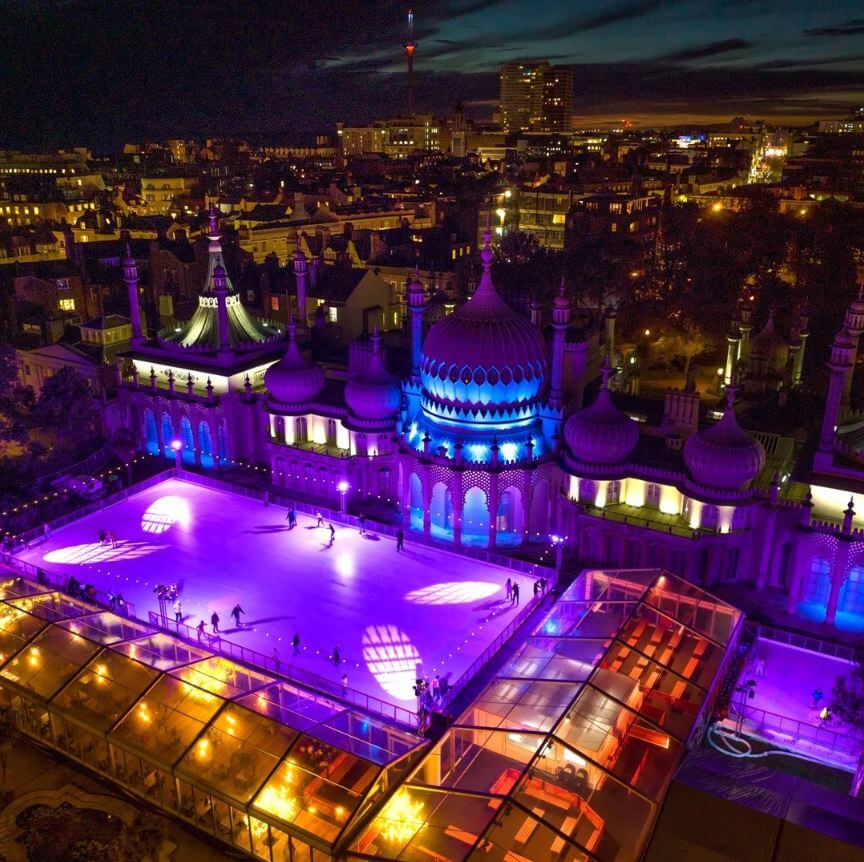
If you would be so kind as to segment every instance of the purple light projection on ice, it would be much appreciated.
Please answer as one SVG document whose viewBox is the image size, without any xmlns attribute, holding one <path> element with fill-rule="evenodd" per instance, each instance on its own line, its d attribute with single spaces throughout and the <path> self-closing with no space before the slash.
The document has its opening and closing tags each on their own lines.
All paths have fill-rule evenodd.
<svg viewBox="0 0 864 862">
<path fill-rule="evenodd" d="M 350 687 L 414 708 L 412 687 L 418 658 L 424 673 L 457 679 L 518 612 L 505 599 L 504 584 L 508 578 L 519 580 L 523 598 L 532 596 L 531 579 L 456 554 L 406 543 L 405 553 L 396 552 L 394 540 L 335 525 L 335 542 L 329 547 L 329 530 L 315 527 L 316 519 L 300 515 L 297 528 L 289 530 L 284 509 L 172 479 L 57 530 L 20 556 L 63 577 L 72 575 L 105 591 L 120 592 L 145 617 L 148 610 L 157 610 L 153 586 L 173 582 L 180 584 L 184 622 L 194 627 L 203 618 L 209 633 L 211 612 L 219 613 L 223 637 L 270 656 L 276 648 L 281 660 L 338 682 L 346 672 Z M 238 601 L 246 612 L 242 629 L 235 630 L 229 612 Z M 102 546 L 94 539 L 100 529 L 115 533 L 119 547 Z M 302 653 L 295 660 L 290 642 L 296 631 L 301 637 Z M 329 659 L 336 644 L 344 661 L 337 669 Z"/>
</svg>

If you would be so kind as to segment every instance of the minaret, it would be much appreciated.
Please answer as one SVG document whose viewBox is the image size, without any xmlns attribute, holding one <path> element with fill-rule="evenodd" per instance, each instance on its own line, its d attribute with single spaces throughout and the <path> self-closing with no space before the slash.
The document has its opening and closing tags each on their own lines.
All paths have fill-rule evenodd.
<svg viewBox="0 0 864 862">
<path fill-rule="evenodd" d="M 549 404 L 558 410 L 562 407 L 563 399 L 564 356 L 566 335 L 569 325 L 571 309 L 570 302 L 565 293 L 564 279 L 562 278 L 558 294 L 555 298 L 553 305 L 552 326 L 553 331 L 552 362 Z"/>
<path fill-rule="evenodd" d="M 615 321 L 617 316 L 617 312 L 614 306 L 610 304 L 606 309 L 604 314 L 605 336 L 605 348 L 607 353 L 610 357 L 613 355 L 615 347 Z"/>
<path fill-rule="evenodd" d="M 126 243 L 126 255 L 123 262 L 123 277 L 127 287 L 130 309 L 130 317 L 132 328 L 132 344 L 139 344 L 144 341 L 142 328 L 138 287 L 138 274 L 136 262 L 132 256 L 129 243 Z"/>
<path fill-rule="evenodd" d="M 423 316 L 425 299 L 423 286 L 419 279 L 419 274 L 416 266 L 413 278 L 409 283 L 407 290 L 407 303 L 410 320 L 411 352 L 411 358 L 412 378 L 419 379 L 422 345 Z"/>
<path fill-rule="evenodd" d="M 297 299 L 297 314 L 299 326 L 304 329 L 307 327 L 307 299 L 308 277 L 309 270 L 306 257 L 303 251 L 298 247 L 293 260 L 296 285 Z"/>
<path fill-rule="evenodd" d="M 861 335 L 864 331 L 864 267 L 859 267 L 857 274 L 857 283 L 858 290 L 857 295 L 847 310 L 844 321 L 844 327 L 853 341 L 854 346 L 853 365 L 857 357 Z M 844 412 L 849 406 L 853 375 L 850 373 L 845 380 L 841 403 L 841 408 Z"/>
<path fill-rule="evenodd" d="M 413 68 L 413 60 L 416 49 L 416 44 L 413 39 L 413 33 L 414 17 L 413 12 L 409 7 L 407 19 L 408 23 L 407 40 L 404 46 L 407 60 L 407 115 L 409 118 L 414 116 Z"/>
<path fill-rule="evenodd" d="M 855 353 L 854 339 L 842 328 L 835 336 L 828 365 L 830 376 L 818 449 L 818 453 L 831 454 L 833 450 L 836 428 L 840 421 L 842 397 L 847 378 L 851 378 L 854 367 Z"/>
<path fill-rule="evenodd" d="M 215 268 L 221 261 L 222 249 L 217 216 L 212 202 L 209 211 L 208 254 L 208 270 L 205 285 L 210 285 L 213 277 Z"/>
<path fill-rule="evenodd" d="M 798 310 L 792 330 L 792 344 L 789 349 L 792 354 L 792 378 L 791 383 L 793 388 L 797 388 L 801 383 L 806 344 L 809 334 L 809 309 L 804 307 Z"/>
<path fill-rule="evenodd" d="M 738 322 L 734 319 L 726 336 L 727 342 L 727 355 L 724 372 L 724 385 L 728 387 L 732 383 L 737 371 L 737 362 L 740 350 L 741 334 L 738 328 Z"/>
<path fill-rule="evenodd" d="M 743 301 L 739 303 L 738 316 L 738 328 L 740 336 L 738 355 L 739 363 L 745 363 L 749 356 L 750 344 L 750 336 L 754 327 L 752 320 L 752 307 L 748 301 Z"/>
<path fill-rule="evenodd" d="M 225 270 L 221 263 L 217 263 L 213 271 L 213 289 L 217 299 L 219 334 L 220 343 L 219 352 L 224 353 L 230 351 L 230 331 L 227 307 L 228 288 Z"/>
</svg>

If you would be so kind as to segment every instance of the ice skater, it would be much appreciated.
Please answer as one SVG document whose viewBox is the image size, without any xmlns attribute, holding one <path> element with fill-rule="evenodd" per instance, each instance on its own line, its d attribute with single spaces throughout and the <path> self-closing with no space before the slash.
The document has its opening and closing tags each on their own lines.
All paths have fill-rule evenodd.
<svg viewBox="0 0 864 862">
<path fill-rule="evenodd" d="M 811 694 L 812 701 L 811 708 L 814 709 L 819 709 L 819 704 L 822 700 L 824 696 L 823 691 L 817 687 Z"/>
<path fill-rule="evenodd" d="M 293 653 L 295 656 L 300 654 L 301 641 L 299 633 L 295 633 L 292 639 L 292 643 Z"/>
<path fill-rule="evenodd" d="M 205 622 L 202 618 L 196 628 L 198 640 L 199 642 L 204 640 L 205 628 Z"/>
<path fill-rule="evenodd" d="M 241 627 L 240 615 L 245 613 L 245 612 L 238 602 L 231 611 L 231 614 L 235 621 L 235 627 Z"/>
<path fill-rule="evenodd" d="M 334 666 L 338 667 L 341 662 L 341 655 L 339 650 L 339 646 L 337 643 L 334 647 L 330 658 L 334 665 Z"/>
<path fill-rule="evenodd" d="M 400 526 L 396 533 L 396 551 L 404 551 L 404 531 Z"/>
<path fill-rule="evenodd" d="M 178 597 L 174 602 L 173 609 L 175 617 L 175 623 L 180 624 L 182 621 L 183 616 L 182 613 L 182 606 L 181 601 Z"/>
<path fill-rule="evenodd" d="M 112 548 L 115 549 L 118 547 L 118 541 L 116 535 L 113 531 L 109 531 L 107 535 L 108 540 L 110 543 Z"/>
<path fill-rule="evenodd" d="M 296 512 L 293 507 L 288 511 L 286 518 L 289 525 L 289 529 L 293 529 L 296 525 Z"/>
<path fill-rule="evenodd" d="M 107 534 L 105 530 L 100 528 L 97 532 L 98 539 L 101 546 L 105 545 L 107 541 Z"/>
<path fill-rule="evenodd" d="M 347 673 L 343 673 L 341 680 L 341 693 L 343 697 L 347 695 L 348 683 L 348 678 Z"/>
<path fill-rule="evenodd" d="M 335 541 L 335 530 L 332 524 L 327 524 L 330 534 L 330 538 L 329 545 L 332 546 Z"/>
<path fill-rule="evenodd" d="M 505 584 L 506 595 L 506 599 L 512 602 L 513 585 L 511 580 L 509 576 Z"/>
<path fill-rule="evenodd" d="M 316 512 L 316 516 L 317 520 L 316 527 L 321 527 L 325 525 L 323 515 L 320 510 Z"/>
<path fill-rule="evenodd" d="M 364 535 L 366 522 L 366 516 L 362 514 L 358 518 L 358 523 L 359 531 L 360 535 Z"/>
<path fill-rule="evenodd" d="M 217 612 L 213 611 L 211 615 L 211 625 L 214 633 L 219 633 L 219 623 L 220 619 Z"/>
<path fill-rule="evenodd" d="M 520 591 L 519 584 L 514 581 L 512 585 L 512 603 L 518 606 L 520 597 Z"/>
</svg>

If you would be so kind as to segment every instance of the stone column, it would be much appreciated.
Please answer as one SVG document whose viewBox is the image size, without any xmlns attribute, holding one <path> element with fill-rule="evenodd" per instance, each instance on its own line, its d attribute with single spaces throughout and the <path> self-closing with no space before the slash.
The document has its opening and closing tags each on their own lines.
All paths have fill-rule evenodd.
<svg viewBox="0 0 864 862">
<path fill-rule="evenodd" d="M 457 474 L 456 487 L 456 492 L 453 496 L 454 504 L 454 544 L 457 548 L 462 546 L 462 525 L 464 501 L 463 500 L 463 492 L 464 492 L 461 472 Z"/>
<path fill-rule="evenodd" d="M 200 422 L 193 420 L 190 416 L 190 421 L 192 430 L 194 461 L 195 465 L 199 467 L 201 466 L 201 455 L 200 430 Z"/>
<path fill-rule="evenodd" d="M 499 477 L 498 473 L 494 472 L 489 474 L 489 495 L 488 504 L 489 516 L 488 539 L 488 546 L 490 550 L 495 550 L 497 539 L 497 521 L 498 499 L 498 491 Z"/>
<path fill-rule="evenodd" d="M 428 474 L 424 478 L 425 480 L 422 485 L 423 507 L 423 530 L 425 538 L 429 539 L 431 535 L 431 483 Z"/>
<path fill-rule="evenodd" d="M 163 425 L 161 412 L 157 412 L 157 408 L 154 404 L 154 418 L 156 426 L 157 438 L 160 456 L 164 456 L 165 452 L 165 442 L 163 434 Z"/>
<path fill-rule="evenodd" d="M 842 535 L 839 539 L 831 575 L 831 586 L 826 610 L 825 623 L 834 626 L 839 599 L 840 590 L 846 579 L 851 541 L 849 537 Z"/>
</svg>

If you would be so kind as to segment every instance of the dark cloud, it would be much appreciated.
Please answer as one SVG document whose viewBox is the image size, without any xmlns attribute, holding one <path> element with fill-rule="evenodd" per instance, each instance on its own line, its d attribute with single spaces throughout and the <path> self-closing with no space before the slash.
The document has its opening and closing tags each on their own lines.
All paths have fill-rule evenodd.
<svg viewBox="0 0 864 862">
<path fill-rule="evenodd" d="M 574 33 L 584 33 L 599 29 L 630 20 L 645 17 L 660 8 L 663 4 L 662 0 L 638 0 L 620 6 L 607 12 L 603 12 L 575 23 L 568 31 Z"/>
<path fill-rule="evenodd" d="M 842 25 L 812 28 L 803 30 L 803 36 L 814 37 L 833 37 L 864 34 L 864 19 L 855 19 L 846 22 Z"/>
<path fill-rule="evenodd" d="M 742 39 L 736 38 L 708 43 L 700 46 L 664 55 L 660 60 L 672 62 L 684 62 L 713 57 L 754 47 L 754 43 Z"/>
</svg>

